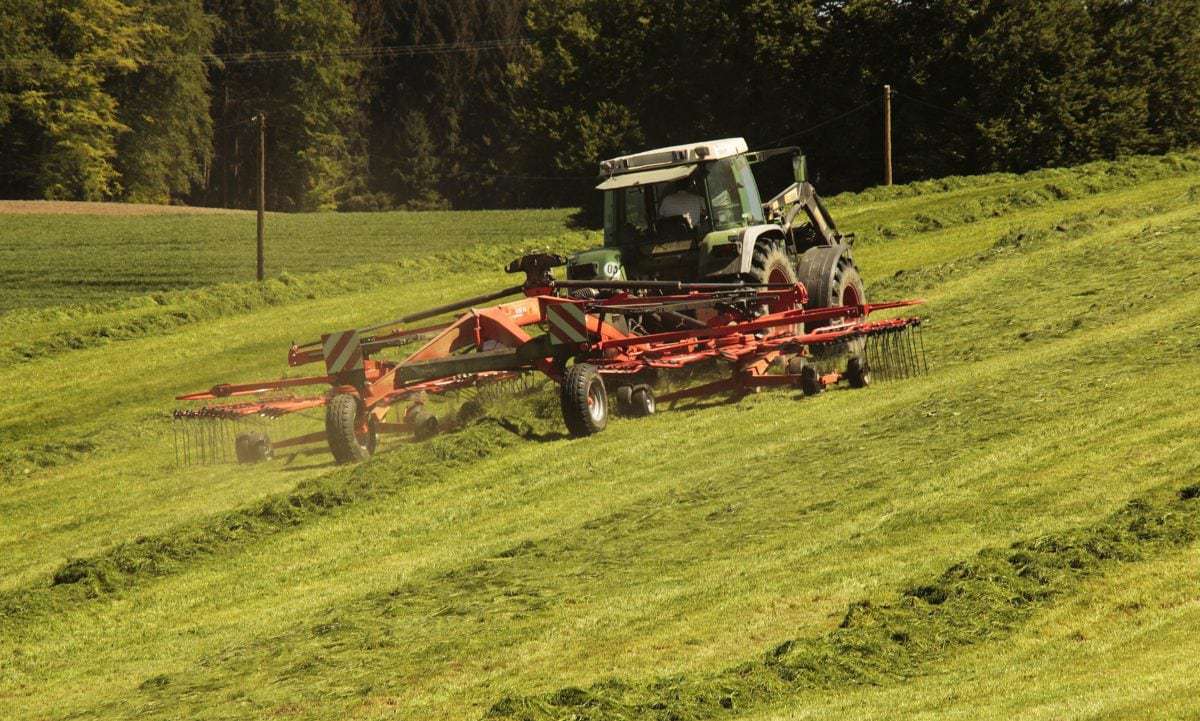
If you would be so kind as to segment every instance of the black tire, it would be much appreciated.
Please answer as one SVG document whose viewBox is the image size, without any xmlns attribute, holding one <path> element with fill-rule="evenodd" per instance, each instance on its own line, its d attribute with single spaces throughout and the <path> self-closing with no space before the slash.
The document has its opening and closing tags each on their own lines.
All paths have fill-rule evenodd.
<svg viewBox="0 0 1200 721">
<path fill-rule="evenodd" d="M 273 457 L 273 451 L 269 438 L 265 433 L 256 432 L 238 434 L 235 440 L 235 447 L 236 457 L 239 463 L 256 463 L 268 460 Z"/>
<path fill-rule="evenodd" d="M 655 397 L 652 389 L 647 386 L 639 386 L 633 390 L 630 401 L 630 405 L 631 415 L 635 417 L 646 417 L 654 414 L 656 409 Z"/>
<path fill-rule="evenodd" d="M 375 450 L 377 442 L 376 422 L 373 416 L 368 420 L 367 431 L 360 435 L 358 429 L 360 415 L 365 412 L 356 396 L 349 394 L 337 394 L 327 402 L 325 422 L 328 446 L 336 461 L 341 464 L 360 462 L 369 459 Z"/>
<path fill-rule="evenodd" d="M 801 255 L 797 268 L 800 282 L 804 284 L 809 296 L 808 309 L 826 308 L 847 305 L 859 305 L 867 303 L 865 288 L 848 246 L 840 244 L 833 246 L 825 246 L 809 249 Z M 860 338 L 851 340 L 833 343 L 814 345 L 810 349 L 813 356 L 819 358 L 836 357 L 848 354 L 854 356 L 861 355 L 866 341 Z M 809 332 L 829 325 L 830 321 L 808 323 Z"/>
<path fill-rule="evenodd" d="M 781 239 L 771 237 L 758 239 L 755 244 L 751 264 L 750 281 L 760 283 L 785 283 L 795 285 L 798 281 L 796 271 Z M 789 332 L 796 334 L 803 332 L 803 323 L 789 326 L 782 326 L 771 329 L 775 333 Z M 773 308 L 765 304 L 761 309 L 763 313 L 780 312 L 784 308 Z"/>
<path fill-rule="evenodd" d="M 758 239 L 755 244 L 751 261 L 750 275 L 753 282 L 760 283 L 782 283 L 795 284 L 798 279 L 796 270 L 787 254 L 781 239 L 771 237 Z"/>
<path fill-rule="evenodd" d="M 437 417 L 431 413 L 422 405 L 415 405 L 410 408 L 406 414 L 405 419 L 412 429 L 414 440 L 425 440 L 436 435 L 439 429 L 439 423 Z"/>
<path fill-rule="evenodd" d="M 632 400 L 634 389 L 633 385 L 624 384 L 617 387 L 614 396 L 615 396 L 617 412 L 621 415 L 633 415 Z"/>
<path fill-rule="evenodd" d="M 577 363 L 569 368 L 564 375 L 560 390 L 561 407 L 564 420 L 570 434 L 576 437 L 582 437 L 598 433 L 606 427 L 608 418 L 608 399 L 604 384 L 595 366 L 585 363 Z"/>
<path fill-rule="evenodd" d="M 871 384 L 870 370 L 862 356 L 852 356 L 848 359 L 846 369 L 844 375 L 851 388 L 865 388 Z"/>
<path fill-rule="evenodd" d="M 806 365 L 801 372 L 801 388 L 806 396 L 812 396 L 818 395 L 824 391 L 824 385 L 821 383 L 820 374 L 816 367 L 811 365 Z"/>
</svg>

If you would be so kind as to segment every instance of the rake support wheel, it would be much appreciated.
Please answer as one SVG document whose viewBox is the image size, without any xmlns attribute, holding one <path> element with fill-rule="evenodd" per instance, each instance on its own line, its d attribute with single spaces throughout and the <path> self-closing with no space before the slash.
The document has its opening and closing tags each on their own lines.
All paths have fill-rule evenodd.
<svg viewBox="0 0 1200 721">
<path fill-rule="evenodd" d="M 563 417 L 569 432 L 572 436 L 581 437 L 592 435 L 601 431 L 606 427 L 608 418 L 608 399 L 604 384 L 595 366 L 585 363 L 576 363 L 566 371 L 560 389 L 560 398 Z"/>
<path fill-rule="evenodd" d="M 376 448 L 377 438 L 376 422 L 373 416 L 367 413 L 355 395 L 343 393 L 334 396 L 326 403 L 326 432 L 329 448 L 336 461 L 343 464 L 365 461 L 370 458 Z"/>
<path fill-rule="evenodd" d="M 633 389 L 630 400 L 630 415 L 637 417 L 646 417 L 654 414 L 656 409 L 656 403 L 654 394 L 651 388 L 645 385 L 641 385 Z"/>
<path fill-rule="evenodd" d="M 870 371 L 864 359 L 860 356 L 851 356 L 847 362 L 846 370 L 844 375 L 851 388 L 864 388 L 870 385 L 871 380 Z"/>
<path fill-rule="evenodd" d="M 235 449 L 236 457 L 239 463 L 256 463 L 268 460 L 273 457 L 273 451 L 269 437 L 264 433 L 252 432 L 239 434 L 235 440 Z"/>
<path fill-rule="evenodd" d="M 800 385 L 803 392 L 806 396 L 814 396 L 823 392 L 825 388 L 822 382 L 820 374 L 816 367 L 811 365 L 805 365 L 800 374 Z"/>
<path fill-rule="evenodd" d="M 436 416 L 429 412 L 422 403 L 409 408 L 405 415 L 405 421 L 412 429 L 414 440 L 425 440 L 437 435 L 439 428 L 439 422 Z"/>
</svg>

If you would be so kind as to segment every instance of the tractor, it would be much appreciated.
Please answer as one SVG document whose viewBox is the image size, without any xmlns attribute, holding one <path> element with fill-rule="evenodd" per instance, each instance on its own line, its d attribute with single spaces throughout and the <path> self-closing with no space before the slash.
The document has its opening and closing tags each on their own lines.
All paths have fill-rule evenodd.
<svg viewBox="0 0 1200 721">
<path fill-rule="evenodd" d="M 842 235 L 806 175 L 805 158 L 796 147 L 751 151 L 743 138 L 730 138 L 650 150 L 603 161 L 600 165 L 604 215 L 604 246 L 573 254 L 567 259 L 567 279 L 604 281 L 661 280 L 803 284 L 808 293 L 809 308 L 856 306 L 867 302 L 862 280 L 851 253 L 852 235 Z M 791 156 L 794 182 L 763 203 L 752 167 L 768 159 Z"/>
</svg>

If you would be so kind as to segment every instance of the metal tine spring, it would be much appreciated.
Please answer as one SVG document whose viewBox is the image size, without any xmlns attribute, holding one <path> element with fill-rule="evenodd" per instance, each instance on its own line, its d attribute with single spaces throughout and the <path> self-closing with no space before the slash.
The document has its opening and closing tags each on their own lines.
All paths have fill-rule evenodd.
<svg viewBox="0 0 1200 721">
<path fill-rule="evenodd" d="M 928 372 L 927 362 L 920 322 L 916 322 L 867 336 L 864 348 L 867 363 L 875 379 L 879 381 L 898 380 L 924 375 Z"/>
</svg>

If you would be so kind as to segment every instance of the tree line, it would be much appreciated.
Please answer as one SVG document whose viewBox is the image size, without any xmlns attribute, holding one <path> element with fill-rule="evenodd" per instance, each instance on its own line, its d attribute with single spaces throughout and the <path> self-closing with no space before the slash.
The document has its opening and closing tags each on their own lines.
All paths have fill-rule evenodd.
<svg viewBox="0 0 1200 721">
<path fill-rule="evenodd" d="M 278 210 L 552 206 L 585 204 L 599 158 L 654 146 L 742 134 L 755 146 L 796 143 L 806 150 L 813 174 L 825 192 L 875 185 L 881 177 L 881 87 L 893 85 L 897 180 L 1057 165 L 1188 146 L 1200 143 L 1200 2 L 1187 0 L 0 0 L 0 196 L 169 202 L 251 208 L 257 185 L 257 114 L 267 117 L 268 208 Z"/>
</svg>

